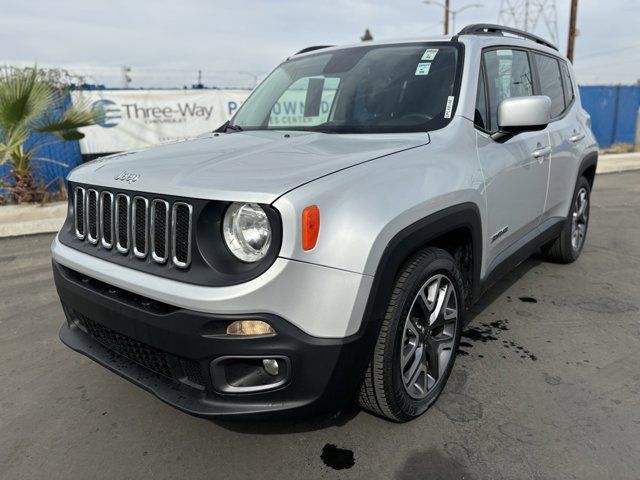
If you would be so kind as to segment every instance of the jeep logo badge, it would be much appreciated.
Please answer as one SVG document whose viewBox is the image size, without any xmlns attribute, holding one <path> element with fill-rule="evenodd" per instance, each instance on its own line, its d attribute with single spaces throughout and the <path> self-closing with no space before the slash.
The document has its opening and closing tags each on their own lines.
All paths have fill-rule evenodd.
<svg viewBox="0 0 640 480">
<path fill-rule="evenodd" d="M 140 175 L 125 170 L 113 178 L 117 181 L 121 181 L 126 182 L 130 184 L 135 183 L 140 177 Z"/>
</svg>

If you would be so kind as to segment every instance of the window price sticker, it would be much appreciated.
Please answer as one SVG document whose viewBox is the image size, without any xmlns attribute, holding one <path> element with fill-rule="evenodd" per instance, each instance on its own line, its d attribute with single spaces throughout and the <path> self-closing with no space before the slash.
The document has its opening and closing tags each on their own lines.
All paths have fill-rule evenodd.
<svg viewBox="0 0 640 480">
<path fill-rule="evenodd" d="M 426 63 L 419 63 L 417 66 L 415 73 L 416 77 L 418 75 L 428 75 L 431 65 L 430 61 L 429 63 L 425 62 Z"/>
<path fill-rule="evenodd" d="M 421 58 L 421 60 L 426 61 L 432 61 L 435 57 L 439 50 L 440 49 L 436 49 L 430 48 L 425 51 Z"/>
</svg>

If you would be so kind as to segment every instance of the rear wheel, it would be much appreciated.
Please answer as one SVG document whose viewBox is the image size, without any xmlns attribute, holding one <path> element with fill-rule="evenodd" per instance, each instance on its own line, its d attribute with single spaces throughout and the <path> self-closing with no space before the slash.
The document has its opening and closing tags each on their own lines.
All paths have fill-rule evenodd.
<svg viewBox="0 0 640 480">
<path fill-rule="evenodd" d="M 574 261 L 579 257 L 585 242 L 588 225 L 590 201 L 590 185 L 585 177 L 580 177 L 577 183 L 570 212 L 566 220 L 561 233 L 555 240 L 543 248 L 543 253 L 548 260 L 558 263 L 570 263 Z"/>
<path fill-rule="evenodd" d="M 453 258 L 445 250 L 429 247 L 418 253 L 407 262 L 397 277 L 373 354 L 358 395 L 358 403 L 364 408 L 376 414 L 397 422 L 408 421 L 424 413 L 435 401 L 444 387 L 452 369 L 460 338 L 464 302 L 461 275 Z"/>
</svg>

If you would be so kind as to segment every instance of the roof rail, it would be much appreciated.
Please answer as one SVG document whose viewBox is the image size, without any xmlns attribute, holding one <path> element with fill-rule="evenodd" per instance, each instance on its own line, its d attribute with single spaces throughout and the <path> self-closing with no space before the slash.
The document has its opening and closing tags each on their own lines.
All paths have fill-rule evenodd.
<svg viewBox="0 0 640 480">
<path fill-rule="evenodd" d="M 533 41 L 558 51 L 558 47 L 538 36 L 525 31 L 510 27 L 492 24 L 472 24 L 463 28 L 457 35 L 479 35 L 483 34 L 496 35 L 503 35 L 506 33 Z"/>
<path fill-rule="evenodd" d="M 313 46 L 307 47 L 295 53 L 294 56 L 313 51 L 321 49 L 328 48 L 332 47 L 334 45 L 320 45 L 316 46 Z"/>
</svg>

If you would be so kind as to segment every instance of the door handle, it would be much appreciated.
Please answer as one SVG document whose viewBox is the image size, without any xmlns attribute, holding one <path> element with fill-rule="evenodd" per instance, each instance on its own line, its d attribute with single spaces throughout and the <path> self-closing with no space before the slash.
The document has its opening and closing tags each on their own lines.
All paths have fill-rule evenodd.
<svg viewBox="0 0 640 480">
<path fill-rule="evenodd" d="M 576 143 L 581 140 L 585 137 L 585 134 L 583 133 L 576 133 L 571 137 L 570 136 L 569 141 L 573 143 Z"/>
<path fill-rule="evenodd" d="M 533 151 L 532 156 L 537 159 L 542 159 L 539 161 L 543 161 L 544 157 L 550 154 L 552 150 L 550 146 L 546 146 L 548 147 L 539 148 Z"/>
</svg>

